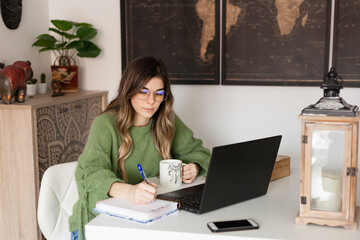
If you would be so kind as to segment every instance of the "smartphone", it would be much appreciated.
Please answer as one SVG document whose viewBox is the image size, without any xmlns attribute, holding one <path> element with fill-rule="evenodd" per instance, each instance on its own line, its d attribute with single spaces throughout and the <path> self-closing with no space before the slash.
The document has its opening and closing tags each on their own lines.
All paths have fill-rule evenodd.
<svg viewBox="0 0 360 240">
<path fill-rule="evenodd" d="M 252 219 L 243 219 L 239 220 L 223 221 L 215 222 L 211 222 L 207 223 L 208 228 L 213 232 L 235 231 L 241 230 L 245 230 L 258 229 L 259 227 L 259 225 Z"/>
</svg>

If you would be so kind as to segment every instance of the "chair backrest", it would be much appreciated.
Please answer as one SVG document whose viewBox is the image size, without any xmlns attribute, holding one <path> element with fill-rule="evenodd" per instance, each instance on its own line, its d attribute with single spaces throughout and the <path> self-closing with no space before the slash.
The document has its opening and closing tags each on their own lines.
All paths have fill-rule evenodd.
<svg viewBox="0 0 360 240">
<path fill-rule="evenodd" d="M 45 172 L 41 182 L 38 204 L 38 223 L 41 230 L 46 239 L 50 240 L 61 239 L 70 239 L 71 234 L 69 230 L 68 219 L 71 214 L 72 216 L 72 209 L 78 198 L 78 193 L 74 175 L 77 162 L 72 162 L 68 163 L 64 163 L 51 166 Z"/>
</svg>

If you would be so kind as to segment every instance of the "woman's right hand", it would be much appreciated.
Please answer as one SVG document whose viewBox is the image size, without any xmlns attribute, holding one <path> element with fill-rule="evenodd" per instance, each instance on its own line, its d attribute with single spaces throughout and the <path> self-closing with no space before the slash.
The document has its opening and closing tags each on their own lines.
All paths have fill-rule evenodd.
<svg viewBox="0 0 360 240">
<path fill-rule="evenodd" d="M 134 185 L 123 183 L 118 182 L 114 182 L 111 186 L 108 195 L 111 197 L 119 198 L 121 199 L 125 199 L 131 202 L 138 204 L 145 204 L 154 201 L 157 194 L 157 185 L 149 180 L 149 184 L 145 183 L 147 182 L 142 182 L 138 184 Z"/>
<path fill-rule="evenodd" d="M 132 186 L 129 191 L 128 196 L 129 200 L 137 204 L 145 204 L 154 201 L 157 194 L 157 186 L 156 184 L 149 181 L 149 185 L 145 182 L 141 182 L 141 183 L 134 185 L 130 185 Z"/>
</svg>

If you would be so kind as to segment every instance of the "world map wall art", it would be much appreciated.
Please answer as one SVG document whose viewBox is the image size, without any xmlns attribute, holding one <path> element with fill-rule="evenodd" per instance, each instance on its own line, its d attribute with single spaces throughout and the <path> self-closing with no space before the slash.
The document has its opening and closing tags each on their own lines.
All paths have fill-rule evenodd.
<svg viewBox="0 0 360 240">
<path fill-rule="evenodd" d="M 321 86 L 323 78 L 329 70 L 329 42 L 330 36 L 331 0 L 223 0 L 171 0 L 167 1 L 157 0 L 121 0 L 122 56 L 123 70 L 132 59 L 140 56 L 151 55 L 161 58 L 167 66 L 170 79 L 174 84 L 207 84 L 244 85 L 303 86 Z M 343 86 L 360 87 L 360 0 L 335 0 L 335 22 L 332 60 L 331 64 L 344 80 Z"/>
</svg>

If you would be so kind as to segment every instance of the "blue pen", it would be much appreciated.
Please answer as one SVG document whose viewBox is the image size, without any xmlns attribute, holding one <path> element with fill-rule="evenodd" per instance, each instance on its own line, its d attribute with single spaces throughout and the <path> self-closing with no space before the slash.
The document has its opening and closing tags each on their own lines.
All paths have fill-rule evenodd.
<svg viewBox="0 0 360 240">
<path fill-rule="evenodd" d="M 144 171 L 143 170 L 141 165 L 139 164 L 137 164 L 138 168 L 139 171 L 144 181 L 148 184 L 149 184 L 149 182 L 146 176 Z"/>
</svg>

